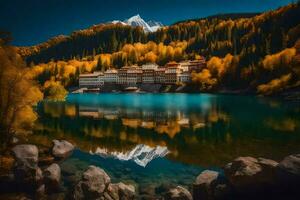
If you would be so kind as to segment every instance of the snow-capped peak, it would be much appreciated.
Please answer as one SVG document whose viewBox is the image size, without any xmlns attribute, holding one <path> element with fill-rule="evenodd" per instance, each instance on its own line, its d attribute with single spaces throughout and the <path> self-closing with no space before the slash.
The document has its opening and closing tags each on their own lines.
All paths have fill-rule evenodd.
<svg viewBox="0 0 300 200">
<path fill-rule="evenodd" d="M 154 32 L 158 30 L 160 28 L 164 26 L 159 22 L 152 21 L 152 20 L 148 23 L 143 20 L 139 14 L 133 16 L 125 21 L 115 20 L 110 23 L 116 24 L 121 23 L 119 24 L 132 26 L 134 27 L 138 26 L 142 27 L 145 32 Z"/>
</svg>

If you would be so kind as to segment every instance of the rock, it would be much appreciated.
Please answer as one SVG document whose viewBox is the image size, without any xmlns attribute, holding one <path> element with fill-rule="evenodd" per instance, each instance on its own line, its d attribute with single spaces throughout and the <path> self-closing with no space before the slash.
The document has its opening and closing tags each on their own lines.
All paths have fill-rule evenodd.
<svg viewBox="0 0 300 200">
<path fill-rule="evenodd" d="M 278 164 L 277 171 L 277 176 L 279 180 L 280 184 L 281 184 L 284 186 L 288 186 L 287 189 L 295 189 L 299 187 L 300 183 L 300 154 L 295 154 L 297 155 L 291 155 L 286 157 Z"/>
<path fill-rule="evenodd" d="M 44 181 L 46 188 L 46 189 L 48 193 L 53 191 L 57 191 L 59 187 L 60 183 L 61 176 L 61 172 L 60 168 L 58 164 L 54 163 L 45 169 L 43 174 L 44 176 Z"/>
<path fill-rule="evenodd" d="M 119 198 L 119 189 L 118 184 L 109 184 L 108 189 L 107 187 L 107 191 L 105 195 L 107 199 L 112 198 L 110 199 L 118 200 Z"/>
<path fill-rule="evenodd" d="M 226 165 L 224 169 L 225 175 L 228 179 L 231 184 L 236 188 L 234 189 L 240 190 L 252 188 L 256 187 L 257 188 L 261 187 L 262 185 L 265 186 L 271 185 L 275 183 L 276 168 L 278 163 L 272 160 L 261 158 L 256 159 L 252 157 L 239 157 L 232 162 Z"/>
<path fill-rule="evenodd" d="M 177 188 L 173 188 L 168 191 L 164 196 L 165 200 L 192 200 L 193 198 L 190 192 L 186 189 L 180 186 L 175 187 Z"/>
<path fill-rule="evenodd" d="M 156 194 L 163 194 L 167 192 L 172 188 L 174 188 L 177 186 L 172 183 L 163 183 L 161 184 L 157 187 L 155 189 Z"/>
<path fill-rule="evenodd" d="M 29 190 L 33 192 L 41 185 L 42 181 L 43 178 L 41 169 L 38 166 L 38 148 L 34 145 L 17 145 L 12 149 L 15 159 L 14 168 L 13 166 L 14 177 L 16 181 L 20 185 L 20 189 Z"/>
<path fill-rule="evenodd" d="M 151 184 L 140 184 L 139 187 L 139 194 L 144 195 L 155 196 L 155 186 Z"/>
<path fill-rule="evenodd" d="M 130 185 L 127 185 L 121 182 L 116 185 L 118 186 L 119 198 L 122 200 L 133 200 L 135 197 L 135 190 L 134 186 Z"/>
<path fill-rule="evenodd" d="M 300 154 L 295 154 L 297 155 L 291 155 L 286 157 L 279 163 L 278 168 L 292 175 L 297 176 L 300 178 Z"/>
<path fill-rule="evenodd" d="M 62 140 L 61 141 L 57 140 L 53 140 L 54 147 L 53 145 L 52 152 L 53 156 L 59 159 L 63 159 L 71 155 L 74 149 L 74 146 L 70 143 L 68 141 Z"/>
<path fill-rule="evenodd" d="M 118 200 L 116 199 L 125 200 L 131 200 L 135 199 L 135 190 L 134 186 L 130 185 L 127 185 L 121 182 L 120 183 L 114 184 L 109 184 L 109 185 L 106 191 L 105 190 L 103 197 L 104 195 L 105 199 L 111 199 Z"/>
<path fill-rule="evenodd" d="M 44 157 L 40 157 L 39 160 L 38 164 L 41 166 L 52 165 L 50 164 L 54 163 L 55 159 L 53 156 L 42 156 Z"/>
<path fill-rule="evenodd" d="M 74 198 L 77 199 L 92 199 L 101 197 L 106 189 L 110 182 L 110 178 L 105 172 L 103 169 L 93 166 L 89 166 L 89 168 L 83 173 L 82 180 L 76 185 L 75 189 Z"/>
<path fill-rule="evenodd" d="M 38 148 L 34 145 L 16 145 L 12 150 L 16 161 L 15 165 L 25 166 L 31 168 L 36 168 L 38 163 Z"/>
<path fill-rule="evenodd" d="M 212 199 L 214 195 L 214 191 L 212 185 L 213 182 L 217 181 L 218 177 L 219 177 L 219 173 L 214 171 L 208 170 L 204 170 L 196 179 L 196 180 L 193 185 L 193 198 L 196 199 Z"/>
<path fill-rule="evenodd" d="M 40 185 L 37 189 L 35 195 L 35 199 L 45 199 L 46 197 L 45 189 L 45 185 L 43 184 L 44 185 Z"/>
<path fill-rule="evenodd" d="M 119 200 L 131 200 L 135 199 L 135 190 L 134 186 L 125 184 L 121 182 L 113 185 L 110 181 L 110 177 L 107 175 L 103 169 L 93 166 L 89 166 L 89 168 L 83 173 L 81 181 L 76 185 L 74 191 L 73 195 L 73 199 L 96 199 Z"/>
</svg>

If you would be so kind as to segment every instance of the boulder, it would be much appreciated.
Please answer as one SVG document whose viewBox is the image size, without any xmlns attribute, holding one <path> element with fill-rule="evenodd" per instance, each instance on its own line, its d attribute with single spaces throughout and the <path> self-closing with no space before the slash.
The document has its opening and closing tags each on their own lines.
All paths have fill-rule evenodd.
<svg viewBox="0 0 300 200">
<path fill-rule="evenodd" d="M 262 186 L 270 186 L 276 182 L 276 168 L 278 164 L 277 162 L 272 160 L 261 158 L 256 159 L 252 157 L 239 157 L 232 162 L 226 165 L 224 169 L 225 175 L 227 179 L 228 177 L 229 182 L 233 185 L 235 189 L 240 190 L 252 188 L 257 187 L 255 188 L 259 188 Z"/>
<path fill-rule="evenodd" d="M 15 161 L 13 169 L 14 177 L 16 181 L 20 186 L 21 189 L 30 190 L 34 190 L 41 185 L 42 181 L 43 178 L 41 169 L 38 166 L 38 148 L 34 145 L 16 145 L 12 150 L 13 154 L 15 158 Z"/>
<path fill-rule="evenodd" d="M 135 190 L 134 186 L 130 185 L 127 185 L 121 182 L 119 183 L 117 183 L 119 195 L 119 198 L 122 200 L 133 200 L 135 197 Z"/>
<path fill-rule="evenodd" d="M 135 190 L 134 186 L 125 184 L 121 182 L 113 185 L 110 181 L 110 177 L 107 175 L 103 169 L 94 166 L 90 166 L 84 173 L 81 179 L 75 187 L 73 195 L 73 199 L 97 199 L 120 200 L 131 200 L 135 199 Z"/>
<path fill-rule="evenodd" d="M 196 179 L 196 180 L 193 185 L 193 198 L 196 199 L 213 199 L 214 193 L 214 189 L 212 185 L 213 182 L 216 182 L 219 176 L 219 173 L 214 171 L 208 170 L 204 170 Z"/>
<path fill-rule="evenodd" d="M 71 155 L 74 149 L 74 146 L 69 142 L 64 140 L 58 141 L 60 140 L 53 140 L 53 144 L 54 144 L 52 149 L 52 153 L 54 157 L 59 159 L 63 159 Z"/>
<path fill-rule="evenodd" d="M 288 184 L 289 186 L 290 187 L 294 185 L 295 186 L 299 186 L 300 184 L 300 154 L 295 154 L 297 155 L 291 155 L 286 157 L 278 164 L 277 171 L 277 175 L 280 182 L 284 185 Z"/>
<path fill-rule="evenodd" d="M 297 155 L 291 155 L 286 157 L 279 163 L 278 167 L 279 169 L 297 177 L 300 178 L 300 154 L 295 154 Z"/>
<path fill-rule="evenodd" d="M 24 166 L 31 168 L 36 168 L 38 163 L 38 148 L 34 145 L 29 145 L 25 144 L 23 145 L 16 145 L 12 150 L 13 154 L 15 158 L 15 165 Z"/>
<path fill-rule="evenodd" d="M 59 188 L 61 176 L 61 170 L 58 164 L 54 163 L 45 169 L 43 173 L 44 177 L 44 181 L 46 188 L 46 190 L 48 193 L 53 191 L 57 191 Z"/>
<path fill-rule="evenodd" d="M 81 181 L 76 185 L 74 195 L 74 199 L 93 199 L 101 197 L 108 186 L 110 182 L 110 178 L 105 172 L 103 169 L 93 166 L 89 166 L 89 167 L 83 174 Z"/>
<path fill-rule="evenodd" d="M 186 189 L 180 186 L 178 186 L 176 187 L 171 189 L 164 195 L 164 199 L 167 200 L 192 200 L 193 198 L 190 192 Z"/>
</svg>

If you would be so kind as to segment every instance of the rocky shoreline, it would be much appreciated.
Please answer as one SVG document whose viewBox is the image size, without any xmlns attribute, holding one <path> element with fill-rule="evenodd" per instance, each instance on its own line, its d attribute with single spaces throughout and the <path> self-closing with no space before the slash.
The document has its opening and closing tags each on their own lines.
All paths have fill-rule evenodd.
<svg viewBox="0 0 300 200">
<path fill-rule="evenodd" d="M 8 193 L 21 194 L 23 195 L 5 199 L 72 199 L 76 200 L 83 199 L 97 199 L 118 200 L 147 199 L 183 200 L 244 199 L 299 199 L 300 195 L 299 187 L 300 185 L 300 154 L 287 156 L 279 163 L 273 160 L 263 158 L 243 157 L 237 158 L 223 167 L 224 173 L 208 170 L 201 172 L 189 189 L 183 187 L 179 185 L 164 188 L 160 197 L 140 197 L 137 191 L 141 189 L 129 184 L 120 183 L 112 183 L 110 177 L 103 169 L 90 165 L 84 172 L 79 180 L 67 189 L 62 186 L 62 172 L 60 167 L 60 163 L 69 156 L 71 155 L 75 147 L 67 141 L 63 140 L 54 140 L 52 148 L 49 150 L 42 149 L 30 144 L 20 144 L 13 147 L 11 152 L 13 156 L 13 160 L 9 161 L 11 167 L 6 174 L 1 174 L 0 179 L 0 194 Z"/>
</svg>

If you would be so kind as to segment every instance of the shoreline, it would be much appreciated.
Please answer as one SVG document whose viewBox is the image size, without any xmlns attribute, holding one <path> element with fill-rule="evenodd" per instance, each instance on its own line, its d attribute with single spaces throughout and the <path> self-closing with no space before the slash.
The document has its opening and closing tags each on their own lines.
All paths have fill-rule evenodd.
<svg viewBox="0 0 300 200">
<path fill-rule="evenodd" d="M 105 193 L 110 197 L 117 196 L 122 199 L 126 200 L 137 199 L 141 197 L 148 199 L 155 198 L 163 198 L 169 200 L 174 200 L 178 199 L 178 194 L 181 200 L 214 199 L 241 199 L 264 199 L 268 197 L 277 198 L 282 197 L 289 198 L 299 197 L 298 185 L 300 182 L 300 154 L 288 155 L 279 162 L 270 159 L 249 157 L 239 157 L 228 163 L 223 166 L 224 173 L 205 169 L 198 175 L 188 188 L 183 187 L 180 185 L 166 185 L 161 187 L 160 192 L 146 195 L 141 194 L 142 186 L 119 183 L 111 183 L 110 178 L 103 169 L 90 165 L 83 173 L 82 178 L 74 182 L 73 185 L 63 189 L 62 185 L 67 176 L 62 174 L 60 166 L 62 162 L 72 155 L 73 151 L 76 147 L 67 141 L 63 140 L 53 140 L 53 144 L 50 149 L 38 147 L 30 144 L 17 144 L 11 147 L 10 151 L 13 156 L 10 161 L 10 168 L 7 175 L 0 175 L 1 196 L 18 195 L 23 194 L 28 198 L 45 199 L 59 196 L 63 199 L 90 199 L 92 194 L 94 199 L 104 197 L 106 200 Z M 28 173 L 32 169 L 39 171 L 40 175 Z M 82 193 L 82 184 L 91 189 Z M 99 185 L 103 185 L 103 189 L 92 188 L 94 184 Z M 19 171 L 27 173 L 26 177 L 20 176 Z M 91 174 L 93 178 L 84 178 L 87 174 Z M 109 187 L 117 187 L 117 190 L 110 190 Z M 105 179 L 105 183 L 100 181 Z M 25 188 L 23 184 L 27 184 Z"/>
</svg>

